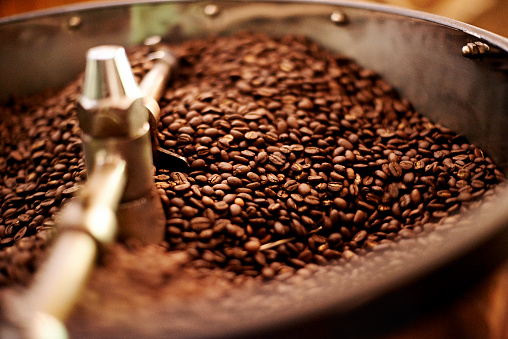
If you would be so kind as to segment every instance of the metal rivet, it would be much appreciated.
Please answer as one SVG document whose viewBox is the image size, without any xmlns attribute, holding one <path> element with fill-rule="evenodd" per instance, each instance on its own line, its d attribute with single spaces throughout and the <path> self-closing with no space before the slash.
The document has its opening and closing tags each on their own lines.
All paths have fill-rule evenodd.
<svg viewBox="0 0 508 339">
<path fill-rule="evenodd" d="M 68 19 L 67 24 L 68 28 L 73 30 L 78 28 L 81 26 L 82 22 L 82 21 L 81 17 L 77 16 L 72 16 L 72 17 Z"/>
<path fill-rule="evenodd" d="M 490 49 L 488 45 L 482 42 L 478 41 L 473 43 L 468 43 L 462 47 L 462 54 L 464 57 L 471 58 L 477 58 L 489 52 Z"/>
<path fill-rule="evenodd" d="M 337 25 L 343 25 L 348 23 L 348 18 L 344 12 L 340 11 L 334 11 L 331 16 L 331 21 Z"/>
<path fill-rule="evenodd" d="M 143 43 L 146 46 L 150 48 L 150 51 L 155 51 L 162 41 L 162 37 L 157 35 L 153 36 L 151 36 L 146 38 Z"/>
<path fill-rule="evenodd" d="M 218 6 L 213 4 L 208 4 L 210 5 L 206 5 L 204 9 L 204 13 L 206 16 L 213 17 L 218 15 L 220 11 L 220 10 Z"/>
</svg>

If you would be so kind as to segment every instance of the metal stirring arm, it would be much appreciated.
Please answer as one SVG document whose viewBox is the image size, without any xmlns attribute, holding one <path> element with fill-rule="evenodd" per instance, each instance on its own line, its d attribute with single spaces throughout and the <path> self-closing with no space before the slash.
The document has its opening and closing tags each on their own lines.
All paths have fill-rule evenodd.
<svg viewBox="0 0 508 339">
<path fill-rule="evenodd" d="M 13 319 L 9 319 L 17 330 L 7 333 L 2 329 L 0 333 L 23 338 L 67 338 L 63 323 L 76 300 L 96 260 L 99 245 L 104 245 L 113 241 L 117 235 L 121 238 L 134 238 L 145 244 L 162 241 L 165 228 L 165 218 L 161 202 L 155 191 L 151 140 L 155 131 L 148 126 L 157 124 L 159 109 L 157 102 L 167 81 L 174 62 L 169 59 L 169 51 L 164 52 L 165 56 L 157 61 L 142 83 L 142 92 L 135 80 L 124 50 L 118 46 L 99 46 L 88 51 L 83 92 L 78 104 L 78 116 L 83 133 L 83 142 L 87 169 L 90 175 L 80 194 L 63 210 L 58 220 L 61 232 L 53 245 L 50 257 L 39 270 L 32 285 L 27 293 L 8 302 L 9 311 Z M 187 166 L 185 159 L 164 151 L 165 164 L 178 170 Z M 144 92 L 151 97 L 143 97 Z M 149 110 L 145 102 L 150 102 Z"/>
<path fill-rule="evenodd" d="M 177 63 L 176 59 L 167 46 L 161 45 L 157 36 L 146 39 L 145 44 L 150 45 L 154 50 L 148 57 L 154 61 L 152 69 L 146 74 L 140 83 L 140 89 L 144 96 L 144 104 L 149 112 L 149 121 L 152 139 L 152 148 L 155 162 L 159 168 L 164 168 L 182 172 L 186 172 L 189 168 L 189 166 L 186 159 L 174 153 L 160 147 L 157 138 L 157 126 L 160 116 L 160 108 L 158 103 L 162 96 L 167 83 Z"/>
<path fill-rule="evenodd" d="M 139 85 L 140 89 L 144 96 L 153 99 L 158 102 L 162 96 L 166 85 L 171 75 L 171 72 L 177 63 L 176 59 L 168 48 L 164 46 L 156 46 L 156 50 L 149 55 L 149 58 L 155 61 L 151 70 L 143 78 Z M 156 121 L 159 115 L 155 115 Z"/>
</svg>

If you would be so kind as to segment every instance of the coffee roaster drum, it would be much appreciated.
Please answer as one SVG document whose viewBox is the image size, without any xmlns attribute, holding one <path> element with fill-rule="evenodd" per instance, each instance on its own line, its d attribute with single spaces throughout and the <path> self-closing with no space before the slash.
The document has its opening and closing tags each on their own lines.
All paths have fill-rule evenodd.
<svg viewBox="0 0 508 339">
<path fill-rule="evenodd" d="M 508 140 L 505 136 L 508 126 L 508 39 L 453 20 L 424 13 L 371 4 L 342 1 L 270 1 L 254 2 L 141 1 L 124 3 L 78 5 L 2 19 L 0 25 L 0 100 L 7 100 L 13 95 L 25 95 L 63 86 L 84 70 L 86 50 L 103 43 L 130 46 L 141 43 L 148 36 L 159 35 L 167 42 L 177 42 L 196 37 L 231 34 L 243 30 L 281 35 L 287 33 L 306 35 L 332 51 L 341 53 L 378 72 L 423 114 L 464 135 L 487 152 L 505 174 L 508 169 Z M 181 305 L 154 304 L 142 310 L 127 308 L 117 311 L 126 315 L 108 323 L 108 315 L 101 314 L 99 300 L 96 314 L 84 316 L 77 310 L 67 324 L 71 337 L 103 338 L 256 336 L 261 334 L 286 335 L 369 336 L 394 326 L 460 294 L 463 289 L 483 276 L 504 259 L 508 242 L 508 189 L 501 188 L 489 200 L 467 215 L 460 215 L 449 225 L 421 237 L 403 240 L 394 247 L 351 262 L 334 264 L 319 273 L 261 287 L 231 291 L 230 296 L 213 302 L 198 300 L 191 304 Z"/>
</svg>

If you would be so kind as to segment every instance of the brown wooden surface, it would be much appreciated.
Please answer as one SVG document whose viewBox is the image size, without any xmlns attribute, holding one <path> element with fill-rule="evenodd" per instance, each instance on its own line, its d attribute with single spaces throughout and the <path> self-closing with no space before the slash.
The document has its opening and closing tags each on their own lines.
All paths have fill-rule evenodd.
<svg viewBox="0 0 508 339">
<path fill-rule="evenodd" d="M 406 339 L 421 338 L 446 339 L 450 338 L 493 339 L 508 339 L 508 263 L 506 263 L 487 279 L 463 296 L 461 300 L 445 307 L 444 309 L 418 320 L 395 332 L 381 338 L 382 339 Z M 406 6 L 431 12 L 442 11 L 436 14 L 443 15 L 467 22 L 474 25 L 504 36 L 508 37 L 508 0 L 490 0 L 489 5 L 480 13 L 470 12 L 464 21 L 462 17 L 453 17 L 454 9 L 450 7 L 450 15 L 443 11 L 443 6 L 439 7 L 439 2 L 457 6 L 467 6 L 467 1 L 433 0 L 380 0 L 380 2 Z M 0 17 L 8 16 L 25 12 L 74 3 L 79 1 L 65 0 L 0 0 Z"/>
<path fill-rule="evenodd" d="M 71 4 L 80 2 L 81 1 L 65 0 L 0 0 L 0 17 L 3 17 L 22 13 L 32 11 Z M 87 0 L 90 1 L 98 1 L 96 0 Z"/>
</svg>

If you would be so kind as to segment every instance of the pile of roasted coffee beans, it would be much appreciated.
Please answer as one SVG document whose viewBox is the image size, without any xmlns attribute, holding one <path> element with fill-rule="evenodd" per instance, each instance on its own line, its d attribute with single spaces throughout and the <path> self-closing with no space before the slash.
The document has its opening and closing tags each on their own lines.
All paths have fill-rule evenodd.
<svg viewBox="0 0 508 339">
<path fill-rule="evenodd" d="M 79 94 L 77 82 L 55 95 L 41 95 L 27 99 L 16 99 L 0 107 L 0 286 L 13 282 L 26 283 L 44 255 L 45 249 L 54 232 L 54 216 L 62 204 L 76 192 L 78 185 L 85 177 L 80 131 L 75 114 L 75 101 Z"/>
<path fill-rule="evenodd" d="M 281 272 L 291 272 L 310 263 L 324 264 L 341 256 L 346 258 L 421 231 L 423 225 L 454 213 L 464 203 L 478 197 L 504 177 L 484 153 L 462 137 L 416 113 L 407 101 L 400 99 L 392 88 L 372 71 L 364 69 L 350 60 L 329 53 L 304 37 L 288 36 L 277 39 L 264 35 L 241 34 L 236 36 L 188 42 L 180 46 L 181 59 L 178 75 L 163 97 L 159 139 L 161 145 L 186 157 L 192 167 L 188 176 L 159 169 L 156 177 L 157 185 L 168 212 L 167 231 L 170 248 L 188 250 L 195 258 L 193 266 L 208 268 L 221 267 L 235 273 L 269 278 Z"/>
<path fill-rule="evenodd" d="M 232 276 L 258 276 L 268 279 L 281 274 L 291 274 L 308 263 L 323 264 L 338 258 L 348 259 L 422 232 L 424 226 L 457 212 L 505 178 L 482 151 L 459 135 L 419 114 L 375 73 L 346 58 L 332 54 L 304 37 L 290 36 L 275 38 L 261 34 L 243 33 L 231 36 L 189 41 L 172 47 L 181 61 L 162 100 L 158 137 L 161 146 L 188 158 L 190 173 L 171 172 L 164 168 L 156 168 L 156 185 L 167 214 L 167 232 L 164 247 L 171 251 L 185 251 L 190 259 L 187 266 L 202 272 L 220 268 Z M 24 280 L 37 265 L 37 258 L 46 243 L 46 232 L 54 225 L 53 215 L 85 177 L 78 124 L 75 115 L 75 102 L 80 90 L 78 81 L 51 97 L 15 101 L 1 108 L 0 169 L 0 284 Z M 139 79 L 153 64 L 146 59 L 146 49 L 141 48 L 130 54 L 134 72 Z"/>
</svg>

